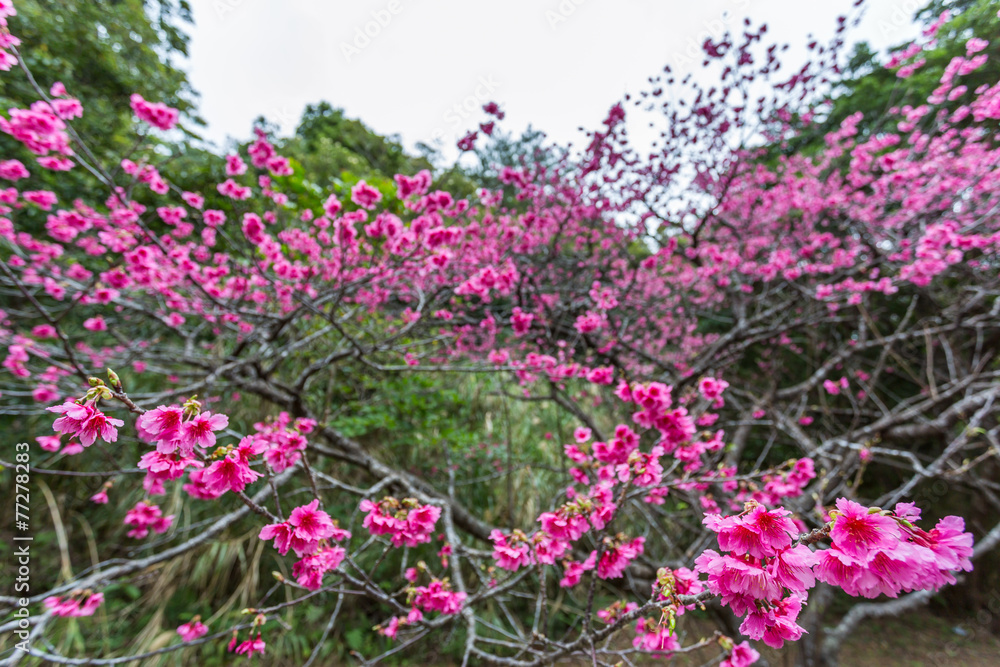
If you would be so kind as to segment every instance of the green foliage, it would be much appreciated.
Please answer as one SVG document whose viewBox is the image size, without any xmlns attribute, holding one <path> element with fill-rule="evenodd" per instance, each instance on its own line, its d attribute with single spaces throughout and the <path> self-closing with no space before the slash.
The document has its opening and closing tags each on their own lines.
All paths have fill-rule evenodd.
<svg viewBox="0 0 1000 667">
<path fill-rule="evenodd" d="M 264 131 L 281 156 L 289 157 L 294 175 L 272 178 L 297 208 L 318 211 L 327 197 L 333 193 L 343 201 L 349 200 L 351 188 L 361 180 L 378 189 L 390 204 L 389 208 L 398 214 L 403 213 L 403 202 L 395 201 L 396 185 L 393 177 L 397 174 L 412 175 L 424 169 L 435 171 L 428 157 L 415 157 L 406 153 L 396 136 L 383 136 L 376 133 L 359 120 L 347 118 L 342 110 L 324 101 L 306 106 L 295 133 L 289 137 L 277 136 L 278 128 L 261 116 L 253 124 Z M 213 208 L 215 185 L 226 178 L 217 156 L 196 145 L 184 144 L 171 150 L 164 173 L 169 180 L 183 189 L 193 190 L 209 194 L 205 207 Z M 471 197 L 479 183 L 457 167 L 437 171 L 434 177 L 434 187 L 462 197 Z M 245 149 L 249 141 L 238 148 Z"/>
<path fill-rule="evenodd" d="M 323 100 L 319 103 L 307 105 L 293 137 L 275 140 L 280 153 L 292 157 L 297 169 L 309 174 L 311 186 L 325 198 L 331 192 L 346 196 L 351 186 L 361 179 L 376 187 L 385 195 L 395 194 L 394 175 L 398 173 L 411 175 L 425 169 L 435 171 L 429 157 L 414 157 L 406 153 L 397 136 L 384 137 L 374 132 L 359 120 L 347 118 L 342 110 Z M 457 196 L 471 196 L 479 183 L 456 166 L 439 171 L 435 176 L 435 187 L 447 190 Z"/>
<path fill-rule="evenodd" d="M 129 96 L 137 92 L 150 101 L 162 101 L 183 111 L 182 125 L 189 130 L 203 123 L 194 113 L 195 94 L 188 82 L 186 73 L 177 66 L 176 57 L 187 55 L 187 37 L 183 26 L 191 21 L 189 0 L 22 0 L 16 3 L 17 15 L 10 19 L 11 31 L 23 40 L 20 49 L 42 92 L 47 95 L 52 84 L 58 81 L 66 83 L 70 95 L 79 98 L 84 107 L 84 116 L 74 121 L 73 126 L 100 161 L 113 164 L 130 152 L 135 142 Z M 72 172 L 56 176 L 35 165 L 26 164 L 33 175 L 25 189 L 52 189 L 64 200 L 80 192 L 83 176 Z M 23 75 L 0 77 L 0 108 L 26 107 L 40 99 L 40 95 Z M 5 155 L 19 154 L 16 141 L 0 134 L 0 150 Z"/>
<path fill-rule="evenodd" d="M 396 137 L 383 137 L 373 132 L 359 120 L 346 118 L 343 111 L 324 101 L 306 106 L 293 139 L 286 144 L 284 153 L 296 156 L 318 186 L 327 188 L 340 178 L 341 173 L 347 171 L 357 173 L 362 179 L 372 175 L 392 176 L 397 173 L 411 173 L 431 167 L 425 159 L 408 157 Z"/>
<path fill-rule="evenodd" d="M 781 147 L 781 152 L 787 154 L 799 152 L 815 153 L 824 146 L 823 136 L 839 127 L 848 116 L 860 111 L 864 117 L 858 128 L 863 135 L 894 129 L 883 127 L 885 113 L 891 107 L 909 105 L 916 107 L 923 103 L 938 85 L 946 67 L 953 58 L 966 55 L 965 43 L 974 36 L 990 41 L 990 52 L 995 53 L 1000 32 L 1000 0 L 934 0 L 916 13 L 916 17 L 935 18 L 947 9 L 952 17 L 942 25 L 937 34 L 937 45 L 917 56 L 927 61 L 907 79 L 898 78 L 896 71 L 884 68 L 885 60 L 876 53 L 866 41 L 857 44 L 831 97 L 832 108 L 821 120 Z M 984 84 L 993 85 L 1000 77 L 1000 64 L 994 56 L 975 72 L 962 78 L 962 82 L 971 91 Z M 945 108 L 953 109 L 964 102 L 960 99 L 944 103 Z M 904 48 L 904 43 L 890 50 L 894 51 Z"/>
<path fill-rule="evenodd" d="M 502 167 L 521 168 L 528 166 L 538 165 L 548 168 L 555 168 L 558 163 L 566 157 L 566 150 L 546 142 L 546 134 L 529 126 L 519 138 L 496 129 L 491 139 L 476 150 L 476 156 L 480 163 L 470 170 L 470 177 L 490 190 L 498 190 L 504 188 L 498 176 Z M 523 209 L 525 204 L 517 201 L 511 193 L 510 188 L 506 188 L 502 206 L 515 210 Z"/>
</svg>

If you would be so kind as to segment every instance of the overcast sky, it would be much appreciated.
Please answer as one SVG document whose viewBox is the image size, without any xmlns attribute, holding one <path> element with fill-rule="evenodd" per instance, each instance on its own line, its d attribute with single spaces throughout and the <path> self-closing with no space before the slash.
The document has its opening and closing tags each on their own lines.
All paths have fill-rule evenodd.
<svg viewBox="0 0 1000 667">
<path fill-rule="evenodd" d="M 456 140 L 483 119 L 481 111 L 464 118 L 465 109 L 495 99 L 507 113 L 505 129 L 519 131 L 530 123 L 560 142 L 583 143 L 577 127 L 597 127 L 610 106 L 627 92 L 641 90 L 646 79 L 669 63 L 679 70 L 696 70 L 700 45 L 707 36 L 718 38 L 726 27 L 738 27 L 744 15 L 769 24 L 771 40 L 802 46 L 808 34 L 829 39 L 838 14 L 847 12 L 854 0 L 686 0 L 280 0 L 192 0 L 195 24 L 191 32 L 189 71 L 193 86 L 201 93 L 200 112 L 209 124 L 207 138 L 222 143 L 227 137 L 248 138 L 253 119 L 263 114 L 290 134 L 306 104 L 327 100 L 382 134 L 398 134 L 407 148 L 438 138 L 451 154 Z M 884 48 L 913 35 L 912 14 L 923 2 L 916 0 L 869 0 L 864 21 L 852 35 Z M 790 61 L 801 57 L 801 51 L 790 51 Z"/>
</svg>

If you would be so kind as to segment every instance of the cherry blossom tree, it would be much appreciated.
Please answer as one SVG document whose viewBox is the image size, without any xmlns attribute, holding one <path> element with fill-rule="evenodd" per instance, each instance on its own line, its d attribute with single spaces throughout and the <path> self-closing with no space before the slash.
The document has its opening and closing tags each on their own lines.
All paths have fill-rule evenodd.
<svg viewBox="0 0 1000 667">
<path fill-rule="evenodd" d="M 332 193 L 288 186 L 296 168 L 262 129 L 245 149 L 219 158 L 227 175 L 212 191 L 186 191 L 170 181 L 162 152 L 181 116 L 166 104 L 131 96 L 138 137 L 133 153 L 103 165 L 73 128 L 85 110 L 73 96 L 73 82 L 35 81 L 10 31 L 0 29 L 4 76 L 25 76 L 39 100 L 0 119 L 0 129 L 24 146 L 0 162 L 0 211 L 4 412 L 45 417 L 31 456 L 33 475 L 62 475 L 102 484 L 89 500 L 120 517 L 124 539 L 149 547 L 120 558 L 115 544 L 98 544 L 99 565 L 31 587 L 29 627 L 9 619 L 0 629 L 26 646 L 3 657 L 10 665 L 29 655 L 53 664 L 118 664 L 219 643 L 238 656 L 266 655 L 295 615 L 320 607 L 326 628 L 304 661 L 314 665 L 351 604 L 362 600 L 377 612 L 386 650 L 353 656 L 367 665 L 458 633 L 462 664 L 543 665 L 578 659 L 607 664 L 698 652 L 732 667 L 754 664 L 761 649 L 798 641 L 800 664 L 836 664 L 839 646 L 866 617 L 911 611 L 1000 543 L 1000 525 L 966 525 L 962 517 L 937 515 L 944 493 L 1000 509 L 995 480 L 997 454 L 1000 202 L 1000 83 L 968 89 L 961 81 L 984 65 L 991 45 L 972 39 L 922 106 L 889 109 L 879 130 L 860 131 L 858 115 L 826 134 L 820 152 L 790 151 L 791 141 L 827 112 L 822 93 L 837 66 L 850 18 L 843 18 L 833 44 L 813 47 L 817 58 L 785 78 L 764 26 L 704 44 L 706 68 L 718 70 L 719 84 L 708 91 L 665 74 L 650 89 L 613 107 L 582 153 L 498 168 L 499 187 L 465 199 L 435 188 L 431 172 L 395 175 L 393 187 L 359 181 Z M 457 464 L 429 477 L 392 465 L 332 423 L 326 386 L 367 373 L 488 378 L 528 409 L 554 409 L 574 425 L 561 447 L 563 466 L 532 522 L 495 526 L 485 508 L 463 502 Z M 141 653 L 103 654 L 97 642 L 78 655 L 61 655 L 49 641 L 67 620 L 100 612 L 108 589 L 204 547 L 238 525 L 250 525 L 257 539 L 290 569 L 240 614 L 188 619 L 169 644 Z M 33 170 L 83 172 L 93 185 L 72 202 L 16 185 Z M 934 44 L 934 25 L 889 63 L 904 81 Z M 665 129 L 653 149 L 631 143 L 630 119 L 647 113 Z M 704 613 L 718 628 L 708 637 L 688 633 L 684 616 Z M 211 515 L 194 530 L 180 530 L 181 514 L 193 506 Z M 72 455 L 100 462 L 95 473 L 59 469 Z M 481 131 L 491 135 L 504 111 L 489 103 Z M 846 614 L 830 615 L 837 595 L 858 598 Z M 482 138 L 473 131 L 460 144 L 470 150 Z M 0 605 L 12 614 L 18 597 L 3 596 Z M 353 511 L 333 512 L 349 496 Z M 255 417 L 238 429 L 236 413 Z M 0 18 L 16 9 L 0 0 Z M 18 451 L 4 465 L 27 462 Z"/>
</svg>

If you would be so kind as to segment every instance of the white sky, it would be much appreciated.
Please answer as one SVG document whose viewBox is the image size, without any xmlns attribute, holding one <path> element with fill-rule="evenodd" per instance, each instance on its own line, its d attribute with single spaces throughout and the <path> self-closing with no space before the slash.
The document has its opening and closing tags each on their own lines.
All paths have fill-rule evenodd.
<svg viewBox="0 0 1000 667">
<path fill-rule="evenodd" d="M 671 63 L 676 71 L 696 71 L 705 37 L 718 38 L 726 27 L 739 29 L 743 15 L 769 24 L 769 40 L 801 46 L 810 32 L 825 42 L 832 35 L 836 16 L 849 10 L 853 0 L 502 0 L 192 0 L 195 24 L 191 32 L 190 80 L 201 96 L 200 113 L 209 124 L 206 137 L 221 144 L 228 137 L 249 138 L 253 119 L 263 114 L 291 134 L 305 104 L 326 100 L 383 135 L 399 134 L 407 149 L 440 136 L 446 155 L 455 156 L 454 142 L 485 117 L 478 108 L 486 101 L 496 100 L 507 113 L 503 128 L 518 132 L 530 123 L 559 143 L 583 143 L 578 127 L 595 128 L 624 93 L 642 90 L 647 78 Z M 868 0 L 865 19 L 852 35 L 883 49 L 915 34 L 910 18 L 925 0 Z M 803 51 L 788 51 L 788 65 L 800 65 Z M 463 119 L 454 107 L 477 106 L 473 114 Z M 357 37 L 367 27 L 374 37 Z"/>
</svg>

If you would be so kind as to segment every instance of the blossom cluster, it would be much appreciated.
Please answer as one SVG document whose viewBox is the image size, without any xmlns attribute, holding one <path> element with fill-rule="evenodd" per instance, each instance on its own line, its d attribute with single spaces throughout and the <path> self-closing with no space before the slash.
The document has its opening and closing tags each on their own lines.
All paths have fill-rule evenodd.
<svg viewBox="0 0 1000 667">
<path fill-rule="evenodd" d="M 66 124 L 58 111 L 47 103 L 39 101 L 31 105 L 30 109 L 11 109 L 9 118 L 0 117 L 0 130 L 16 139 L 40 159 L 39 164 L 47 168 L 55 167 L 59 170 L 64 170 L 65 164 L 58 155 L 67 156 L 72 154 L 69 137 L 66 130 Z M 54 152 L 57 156 L 49 156 Z"/>
<path fill-rule="evenodd" d="M 136 428 L 140 439 L 156 447 L 142 456 L 137 466 L 147 471 L 143 486 L 151 496 L 165 493 L 164 483 L 181 477 L 190 469 L 197 470 L 203 468 L 208 460 L 206 449 L 217 445 L 216 433 L 226 428 L 229 422 L 228 416 L 201 410 L 200 402 L 191 399 L 183 405 L 160 406 L 144 413 L 137 419 Z M 237 448 L 240 467 L 235 474 L 230 467 L 219 461 L 213 462 L 203 474 L 212 473 L 206 477 L 211 489 L 220 493 L 239 485 L 231 483 L 234 476 L 248 483 L 256 478 L 257 474 L 248 468 L 250 455 L 246 449 Z M 246 471 L 242 467 L 243 463 L 247 464 Z"/>
<path fill-rule="evenodd" d="M 179 120 L 179 111 L 160 102 L 151 103 L 146 101 L 140 94 L 132 94 L 130 98 L 130 104 L 133 111 L 139 119 L 161 130 L 168 130 L 173 128 Z"/>
<path fill-rule="evenodd" d="M 174 515 L 164 516 L 160 507 L 146 502 L 140 501 L 125 514 L 124 525 L 133 527 L 126 536 L 139 539 L 144 538 L 152 531 L 160 534 L 166 532 L 173 523 Z"/>
<path fill-rule="evenodd" d="M 751 500 L 743 513 L 734 516 L 706 515 L 705 524 L 717 534 L 720 553 L 709 549 L 696 559 L 697 571 L 708 576 L 706 587 L 736 614 L 745 617 L 739 629 L 744 635 L 776 648 L 800 638 L 804 631 L 796 621 L 817 579 L 842 588 L 847 594 L 873 597 L 884 594 L 895 598 L 901 591 L 934 590 L 954 581 L 953 571 L 971 569 L 972 535 L 964 531 L 964 522 L 958 517 L 945 517 L 929 532 L 912 525 L 920 516 L 913 504 L 900 504 L 891 512 L 865 507 L 843 497 L 837 501 L 832 520 L 820 533 L 829 536 L 831 548 L 814 551 L 798 537 L 798 528 L 786 509 L 769 509 Z"/>
<path fill-rule="evenodd" d="M 373 535 L 389 535 L 394 547 L 406 546 L 413 547 L 430 541 L 435 525 L 441 515 L 441 508 L 434 505 L 422 504 L 417 500 L 412 498 L 397 499 L 393 497 L 386 497 L 376 503 L 366 499 L 361 501 L 360 510 L 367 513 L 363 520 L 363 525 Z"/>
<path fill-rule="evenodd" d="M 917 590 L 937 590 L 947 584 L 955 583 L 954 571 L 971 571 L 973 535 L 965 531 L 964 519 L 954 516 L 943 517 L 932 529 L 925 531 L 915 525 L 922 511 L 912 503 L 899 503 L 890 513 L 867 507 L 843 498 L 837 501 L 830 532 L 831 547 L 818 553 L 815 575 L 820 580 L 841 588 L 851 595 L 875 598 L 881 594 L 896 598 L 899 593 Z"/>
<path fill-rule="evenodd" d="M 235 633 L 228 647 L 229 652 L 245 656 L 249 658 L 258 653 L 264 655 L 266 648 L 266 643 L 262 638 L 259 632 L 255 635 L 239 643 Z"/>
<path fill-rule="evenodd" d="M 207 626 L 200 621 L 200 615 L 188 622 L 177 627 L 177 632 L 183 642 L 191 642 L 207 634 L 208 630 Z"/>
<path fill-rule="evenodd" d="M 83 592 L 76 592 L 66 597 L 52 596 L 45 598 L 44 605 L 51 613 L 57 616 L 67 616 L 74 617 L 91 616 L 104 600 L 104 593 L 88 591 Z"/>
<path fill-rule="evenodd" d="M 447 615 L 458 614 L 467 596 L 467 593 L 452 591 L 447 579 L 442 580 L 434 579 L 427 586 L 413 586 L 410 593 L 415 610 L 419 608 L 425 612 L 434 611 Z"/>
<path fill-rule="evenodd" d="M 72 401 L 68 401 L 58 406 L 50 407 L 48 411 L 62 415 L 54 421 L 53 428 L 56 432 L 65 434 L 77 438 L 83 447 L 90 446 L 99 438 L 111 444 L 117 440 L 118 433 L 117 428 L 124 425 L 123 420 L 107 417 L 96 405 L 96 400 L 91 399 L 81 403 Z"/>
<path fill-rule="evenodd" d="M 319 508 L 319 500 L 315 499 L 309 503 L 294 509 L 286 521 L 264 526 L 259 533 L 259 538 L 266 541 L 273 540 L 275 548 L 284 556 L 291 549 L 301 559 L 293 565 L 293 573 L 299 584 L 310 590 L 315 590 L 321 587 L 324 574 L 337 568 L 347 554 L 343 547 L 329 545 L 330 541 L 339 542 L 350 538 L 352 533 L 343 529 L 324 511 Z"/>
</svg>

